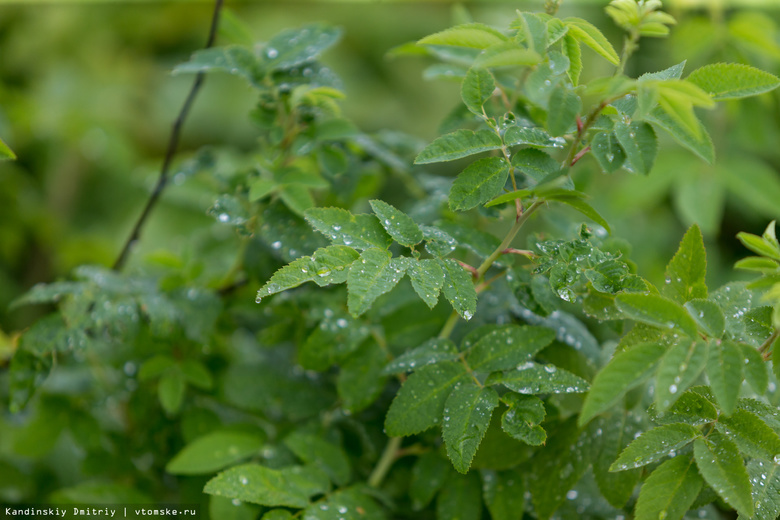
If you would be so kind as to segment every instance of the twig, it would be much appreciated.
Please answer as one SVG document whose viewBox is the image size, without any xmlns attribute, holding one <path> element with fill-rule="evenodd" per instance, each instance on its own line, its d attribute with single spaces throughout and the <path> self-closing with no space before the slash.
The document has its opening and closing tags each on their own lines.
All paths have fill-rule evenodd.
<svg viewBox="0 0 780 520">
<path fill-rule="evenodd" d="M 142 228 L 161 195 L 167 183 L 169 168 L 179 144 L 181 128 L 190 110 L 196 96 L 201 87 L 205 77 L 204 72 L 199 72 L 196 76 L 189 93 L 173 125 L 165 156 L 157 183 L 142 212 L 134 226 L 112 268 L 115 272 L 121 270 L 126 262 L 131 249 L 139 239 Z M 205 48 L 210 48 L 215 40 L 219 23 L 219 17 L 222 6 L 224 0 L 216 0 L 209 33 Z"/>
</svg>

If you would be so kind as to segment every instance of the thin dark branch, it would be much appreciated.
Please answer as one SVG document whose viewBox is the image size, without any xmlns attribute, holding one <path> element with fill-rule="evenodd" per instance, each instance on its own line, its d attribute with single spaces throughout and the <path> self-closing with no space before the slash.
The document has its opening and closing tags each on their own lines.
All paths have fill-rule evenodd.
<svg viewBox="0 0 780 520">
<path fill-rule="evenodd" d="M 181 128 L 203 83 L 205 76 L 204 72 L 199 72 L 196 76 L 189 93 L 173 125 L 167 149 L 158 180 L 141 214 L 135 224 L 112 268 L 116 271 L 121 270 L 126 262 L 132 248 L 138 240 L 142 229 L 152 210 L 158 201 L 167 183 L 170 166 L 179 144 Z M 215 40 L 219 23 L 219 17 L 222 6 L 224 0 L 215 0 L 215 4 L 207 42 L 204 48 L 211 48 Z"/>
</svg>

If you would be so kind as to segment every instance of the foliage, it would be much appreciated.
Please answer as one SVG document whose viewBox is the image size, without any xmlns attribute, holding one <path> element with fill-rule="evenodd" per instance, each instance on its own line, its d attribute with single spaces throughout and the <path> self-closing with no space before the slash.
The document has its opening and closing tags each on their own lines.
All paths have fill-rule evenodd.
<svg viewBox="0 0 780 520">
<path fill-rule="evenodd" d="M 656 1 L 614 0 L 606 12 L 626 33 L 621 55 L 594 23 L 575 17 L 556 18 L 554 1 L 547 13 L 519 12 L 500 29 L 468 20 L 392 51 L 438 59 L 427 74 L 457 79 L 462 103 L 447 117 L 441 135 L 422 147 L 409 135 L 364 133 L 341 111 L 342 83 L 319 57 L 338 41 L 342 31 L 321 23 L 285 30 L 263 43 L 208 47 L 174 69 L 175 74 L 227 73 L 242 78 L 258 97 L 250 116 L 258 132 L 257 146 L 240 162 L 224 152 L 196 157 L 193 168 L 208 170 L 213 161 L 234 170 L 210 191 L 212 225 L 234 232 L 233 266 L 213 280 L 171 253 L 150 258 L 149 266 L 124 270 L 82 265 L 66 280 L 33 286 L 13 306 L 44 305 L 50 312 L 12 340 L 3 390 L 18 426 L 10 441 L 17 456 L 42 458 L 66 439 L 84 452 L 87 475 L 112 483 L 100 489 L 100 501 L 159 501 L 161 481 L 180 499 L 208 500 L 210 518 L 480 518 L 484 507 L 492 518 L 684 518 L 690 509 L 709 519 L 731 509 L 744 518 L 776 518 L 779 513 L 780 420 L 773 394 L 780 374 L 780 250 L 773 221 L 761 236 L 741 232 L 738 239 L 757 256 L 741 259 L 735 267 L 762 275 L 755 282 L 731 281 L 711 291 L 705 242 L 709 227 L 689 226 L 657 286 L 630 259 L 629 241 L 618 239 L 577 172 L 592 158 L 603 172 L 616 176 L 652 176 L 668 152 L 658 137 L 665 135 L 693 153 L 685 161 L 715 161 L 713 141 L 697 110 L 768 93 L 780 85 L 776 76 L 744 63 L 707 63 L 686 74 L 687 62 L 632 78 L 625 69 L 643 37 L 665 37 L 675 21 Z M 72 482 L 49 495 L 84 502 L 98 492 Z M 765 188 L 760 174 L 732 187 L 749 197 Z M 602 77 L 583 61 L 583 47 L 609 65 Z M 0 462 L 10 475 L 23 472 L 11 458 Z M 522 230 L 528 249 L 514 247 Z M 385 178 L 400 188 L 382 190 Z M 14 159 L 1 140 L 0 153 Z"/>
</svg>

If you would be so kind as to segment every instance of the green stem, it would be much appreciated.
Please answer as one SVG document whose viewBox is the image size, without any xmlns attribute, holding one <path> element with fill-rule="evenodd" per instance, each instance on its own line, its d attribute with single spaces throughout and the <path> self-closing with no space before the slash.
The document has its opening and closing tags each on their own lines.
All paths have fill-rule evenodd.
<svg viewBox="0 0 780 520">
<path fill-rule="evenodd" d="M 766 353 L 770 348 L 775 341 L 780 337 L 780 329 L 776 329 L 770 337 L 759 347 L 758 351 L 762 353 Z"/>
<path fill-rule="evenodd" d="M 369 486 L 376 488 L 380 486 L 386 475 L 396 458 L 401 445 L 402 439 L 401 437 L 392 437 L 389 440 L 378 462 L 371 474 L 368 480 Z"/>
<path fill-rule="evenodd" d="M 479 267 L 477 270 L 477 280 L 481 279 L 498 257 L 502 254 L 504 250 L 508 248 L 515 237 L 521 228 L 528 219 L 545 201 L 536 201 L 528 208 L 524 212 L 517 220 L 506 236 L 503 241 Z"/>
<path fill-rule="evenodd" d="M 620 62 L 615 74 L 617 76 L 624 73 L 625 67 L 632 54 L 637 50 L 640 36 L 638 29 L 633 29 L 625 39 Z"/>
</svg>

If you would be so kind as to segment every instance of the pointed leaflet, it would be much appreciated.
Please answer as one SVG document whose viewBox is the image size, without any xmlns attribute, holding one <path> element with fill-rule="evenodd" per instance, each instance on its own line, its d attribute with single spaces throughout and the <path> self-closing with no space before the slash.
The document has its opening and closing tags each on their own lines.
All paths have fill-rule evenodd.
<svg viewBox="0 0 780 520">
<path fill-rule="evenodd" d="M 567 73 L 573 85 L 577 86 L 578 84 L 583 65 L 582 64 L 581 48 L 577 39 L 568 32 L 564 38 L 562 49 L 565 56 L 570 60 L 570 65 Z"/>
<path fill-rule="evenodd" d="M 705 282 L 706 268 L 706 252 L 701 231 L 697 225 L 693 225 L 685 234 L 676 253 L 665 269 L 666 283 L 662 289 L 662 293 L 676 302 L 683 303 L 695 298 L 707 298 L 707 287 Z"/>
<path fill-rule="evenodd" d="M 547 129 L 552 136 L 563 136 L 575 123 L 576 117 L 582 107 L 582 102 L 579 96 L 569 88 L 559 85 L 551 92 L 549 103 L 550 109 L 547 115 Z"/>
<path fill-rule="evenodd" d="M 489 425 L 493 410 L 498 404 L 498 395 L 492 388 L 482 387 L 471 381 L 466 381 L 456 386 L 446 401 L 443 415 L 442 432 L 448 455 L 456 470 L 462 473 L 468 472 L 473 458 Z"/>
<path fill-rule="evenodd" d="M 547 436 L 545 431 L 539 424 L 544 420 L 546 413 L 543 402 L 539 398 L 532 396 L 526 396 L 513 393 L 507 393 L 501 398 L 509 404 L 509 409 L 503 414 L 501 423 L 503 431 L 514 438 L 529 445 L 538 446 L 544 444 Z"/>
<path fill-rule="evenodd" d="M 471 319 L 476 311 L 477 294 L 470 274 L 454 260 L 450 259 L 439 259 L 439 264 L 443 269 L 445 282 L 442 288 L 445 297 L 450 303 L 455 311 L 462 317 L 467 320 Z"/>
<path fill-rule="evenodd" d="M 659 460 L 669 455 L 669 451 L 675 451 L 685 446 L 702 435 L 699 429 L 687 424 L 677 423 L 657 427 L 642 434 L 627 447 L 610 467 L 610 471 L 621 471 L 641 467 Z"/>
<path fill-rule="evenodd" d="M 640 431 L 641 423 L 633 412 L 625 410 L 617 410 L 612 414 L 600 417 L 590 425 L 589 430 L 594 432 L 594 444 L 598 450 L 598 454 L 593 462 L 593 471 L 596 482 L 600 491 L 610 504 L 617 508 L 622 508 L 631 497 L 636 486 L 642 474 L 642 468 L 623 471 L 617 473 L 608 471 L 610 466 Z"/>
<path fill-rule="evenodd" d="M 459 174 L 453 184 L 449 196 L 449 205 L 452 210 L 463 211 L 471 209 L 485 203 L 500 193 L 506 183 L 509 172 L 508 164 L 502 157 L 489 157 L 475 161 Z"/>
<path fill-rule="evenodd" d="M 780 86 L 780 79 L 771 74 L 747 65 L 734 63 L 719 63 L 706 65 L 695 70 L 686 79 L 710 94 L 714 100 L 736 99 L 756 95 L 770 91 Z"/>
<path fill-rule="evenodd" d="M 479 520 L 481 516 L 482 505 L 481 488 L 480 480 L 476 472 L 472 472 L 466 475 L 450 472 L 449 476 L 437 498 L 436 509 L 436 518 L 440 520 Z"/>
<path fill-rule="evenodd" d="M 681 455 L 668 460 L 656 468 L 647 479 L 641 488 L 635 511 L 636 520 L 680 520 L 695 501 L 704 483 L 691 457 Z"/>
<path fill-rule="evenodd" d="M 423 240 L 423 234 L 419 227 L 411 217 L 392 206 L 380 200 L 371 200 L 369 202 L 380 223 L 391 237 L 400 244 L 409 247 L 416 245 Z"/>
<path fill-rule="evenodd" d="M 617 138 L 613 132 L 599 132 L 593 139 L 591 143 L 591 152 L 596 159 L 602 169 L 607 173 L 611 173 L 619 169 L 625 161 L 626 155 Z"/>
<path fill-rule="evenodd" d="M 387 375 L 402 373 L 420 368 L 424 366 L 434 364 L 443 361 L 449 361 L 457 359 L 459 355 L 458 347 L 449 339 L 437 338 L 433 338 L 424 343 L 420 346 L 401 355 L 386 365 L 381 373 Z"/>
<path fill-rule="evenodd" d="M 685 307 L 689 314 L 694 320 L 702 331 L 709 336 L 717 339 L 723 335 L 725 328 L 725 318 L 723 312 L 718 305 L 711 301 L 702 299 L 694 299 L 685 303 Z"/>
<path fill-rule="evenodd" d="M 258 452 L 265 441 L 265 435 L 239 432 L 217 431 L 200 437 L 186 446 L 166 465 L 166 471 L 173 474 L 192 475 L 212 473 Z"/>
<path fill-rule="evenodd" d="M 745 379 L 757 394 L 762 395 L 766 392 L 769 383 L 767 367 L 762 355 L 758 350 L 750 345 L 743 343 L 738 343 L 743 357 L 743 374 Z"/>
<path fill-rule="evenodd" d="M 308 505 L 309 497 L 327 492 L 329 488 L 329 481 L 325 474 L 316 469 L 297 466 L 289 466 L 279 470 L 269 468 L 256 464 L 245 464 L 230 468 L 208 481 L 204 488 L 205 493 L 273 507 L 278 506 L 302 508 Z"/>
<path fill-rule="evenodd" d="M 560 171 L 560 164 L 549 155 L 543 151 L 531 148 L 525 148 L 516 152 L 512 158 L 512 165 L 527 175 L 533 181 L 532 184 L 537 184 L 549 176 L 555 174 Z"/>
<path fill-rule="evenodd" d="M 654 109 L 645 118 L 645 120 L 661 128 L 671 135 L 678 144 L 687 148 L 707 162 L 711 164 L 715 161 L 715 152 L 713 143 L 708 133 L 701 122 L 698 122 L 698 132 L 693 132 L 689 130 L 682 125 L 659 107 Z"/>
<path fill-rule="evenodd" d="M 524 511 L 525 499 L 523 473 L 519 470 L 498 471 L 487 469 L 481 470 L 483 497 L 485 504 L 489 511 L 492 520 L 517 520 L 519 512 Z"/>
<path fill-rule="evenodd" d="M 555 338 L 555 333 L 550 329 L 541 327 L 509 325 L 495 329 L 481 338 L 468 352 L 467 361 L 473 371 L 493 371 L 513 368 L 522 363 L 530 360 L 541 350 L 552 342 Z"/>
<path fill-rule="evenodd" d="M 424 259 L 419 261 L 413 260 L 409 261 L 407 271 L 413 287 L 415 291 L 426 304 L 429 308 L 433 309 L 438 302 L 439 293 L 444 283 L 444 274 L 440 265 L 433 259 Z"/>
<path fill-rule="evenodd" d="M 488 377 L 485 384 L 490 385 L 501 384 L 513 391 L 523 394 L 540 394 L 553 393 L 557 394 L 572 393 L 581 393 L 588 390 L 588 382 L 569 372 L 553 365 L 542 365 L 529 361 L 519 365 L 516 369 L 503 372 L 495 372 Z"/>
<path fill-rule="evenodd" d="M 462 129 L 439 137 L 421 151 L 415 159 L 415 164 L 422 164 L 449 161 L 486 151 L 500 149 L 502 145 L 501 139 L 495 132 L 488 130 L 480 130 L 474 131 Z"/>
<path fill-rule="evenodd" d="M 392 289 L 400 280 L 403 276 L 406 268 L 406 263 L 400 258 L 393 259 L 390 252 L 383 249 L 372 248 L 365 250 L 350 268 L 347 279 L 348 297 L 348 307 L 351 314 L 356 317 L 366 312 L 377 298 Z"/>
<path fill-rule="evenodd" d="M 432 365 L 426 366 L 410 375 L 396 396 L 391 405 L 386 418 L 385 425 L 388 436 L 407 436 L 422 432 L 434 426 L 439 423 L 447 398 L 456 384 L 466 378 L 467 374 L 463 365 L 449 360 Z"/>
<path fill-rule="evenodd" d="M 706 481 L 724 500 L 741 514 L 749 517 L 753 515 L 754 508 L 751 496 L 751 488 L 749 478 L 737 446 L 715 431 L 706 439 L 697 439 L 694 444 L 694 454 L 699 471 Z"/>
<path fill-rule="evenodd" d="M 605 228 L 608 233 L 611 233 L 611 227 L 607 221 L 591 206 L 576 194 L 569 195 L 564 192 L 564 193 L 543 197 L 549 200 L 554 200 L 566 204 L 575 209 L 595 222 Z"/>
<path fill-rule="evenodd" d="M 755 516 L 751 517 L 755 520 L 775 520 L 780 514 L 780 465 L 751 460 L 747 465 L 747 469 L 752 487 L 752 499 L 755 505 Z M 739 520 L 748 520 L 749 517 L 740 514 Z"/>
<path fill-rule="evenodd" d="M 424 509 L 442 487 L 448 475 L 451 471 L 451 466 L 436 450 L 432 450 L 425 453 L 420 456 L 415 463 L 412 469 L 409 489 L 409 493 L 412 503 L 412 508 L 416 511 Z"/>
<path fill-rule="evenodd" d="M 1 138 L 0 140 L 0 161 L 7 160 L 12 160 L 16 159 L 16 154 L 7 145 Z"/>
<path fill-rule="evenodd" d="M 324 24 L 310 24 L 297 29 L 291 29 L 280 32 L 267 42 L 262 55 L 265 67 L 276 70 L 287 69 L 315 60 L 319 54 L 337 42 L 341 36 L 341 30 Z"/>
<path fill-rule="evenodd" d="M 518 12 L 518 17 L 511 23 L 510 28 L 518 30 L 517 37 L 518 41 L 522 41 L 532 50 L 539 52 L 544 52 L 548 45 L 547 36 L 548 38 L 547 26 L 544 20 L 539 16 L 535 14 L 527 12 Z"/>
<path fill-rule="evenodd" d="M 742 365 L 743 359 L 738 345 L 729 340 L 715 340 L 710 342 L 707 366 L 707 373 L 712 391 L 718 403 L 726 415 L 730 415 L 735 410 L 738 394 L 737 390 L 742 382 Z"/>
<path fill-rule="evenodd" d="M 418 44 L 425 45 L 443 45 L 483 49 L 508 40 L 506 36 L 489 26 L 478 23 L 470 23 L 456 26 L 433 34 L 425 37 L 418 41 Z"/>
<path fill-rule="evenodd" d="M 752 412 L 742 409 L 738 409 L 731 415 L 727 417 L 722 417 L 714 424 L 718 431 L 735 443 L 743 453 L 753 458 L 774 462 L 780 453 L 780 436 L 762 420 Z"/>
<path fill-rule="evenodd" d="M 614 133 L 625 152 L 626 158 L 632 170 L 641 174 L 648 174 L 652 168 L 654 163 L 658 148 L 657 138 L 654 131 L 650 125 L 646 122 L 634 121 L 629 124 L 622 121 L 617 121 L 614 126 Z"/>
<path fill-rule="evenodd" d="M 261 86 L 261 80 L 262 72 L 255 54 L 249 49 L 243 46 L 232 45 L 223 47 L 215 47 L 196 51 L 192 56 L 189 61 L 178 65 L 172 70 L 173 74 L 188 73 L 197 73 L 212 70 L 223 70 L 235 75 L 242 76 L 255 86 Z"/>
<path fill-rule="evenodd" d="M 376 247 L 386 249 L 392 241 L 374 215 L 362 214 L 355 215 L 344 209 L 330 207 L 332 208 L 311 208 L 305 212 L 305 218 L 315 229 L 329 238 L 337 245 L 344 245 L 363 250 Z"/>
<path fill-rule="evenodd" d="M 615 298 L 615 302 L 619 310 L 627 317 L 640 322 L 656 326 L 666 330 L 677 329 L 692 337 L 696 337 L 697 332 L 696 324 L 682 306 L 666 298 L 653 294 L 622 293 Z"/>
<path fill-rule="evenodd" d="M 714 405 L 705 397 L 696 391 L 702 387 L 696 387 L 683 393 L 677 401 L 665 412 L 659 412 L 654 405 L 650 407 L 649 414 L 653 421 L 659 424 L 663 424 L 684 423 L 694 425 L 700 425 L 716 421 L 718 417 L 718 412 Z"/>
<path fill-rule="evenodd" d="M 592 383 L 581 412 L 578 424 L 585 424 L 595 416 L 615 405 L 626 392 L 642 383 L 651 376 L 666 348 L 662 345 L 654 343 L 644 343 L 633 346 L 628 350 L 618 353 L 596 376 Z"/>
<path fill-rule="evenodd" d="M 348 458 L 341 446 L 332 443 L 314 434 L 297 431 L 292 433 L 285 438 L 284 443 L 297 457 L 306 463 L 321 470 L 328 475 L 335 484 L 341 486 L 345 485 L 349 479 L 351 471 Z"/>
<path fill-rule="evenodd" d="M 303 257 L 278 270 L 262 288 L 257 292 L 257 301 L 266 296 L 296 287 L 308 281 L 328 281 L 332 283 L 343 283 L 347 278 L 341 275 L 346 273 L 348 267 L 360 256 L 355 250 L 345 246 L 336 245 L 318 249 L 311 257 Z"/>
<path fill-rule="evenodd" d="M 424 248 L 432 255 L 438 257 L 445 257 L 452 253 L 458 245 L 458 241 L 450 235 L 439 228 L 434 226 L 421 226 L 426 243 Z"/>
<path fill-rule="evenodd" d="M 549 148 L 562 148 L 566 142 L 561 138 L 554 138 L 544 130 L 540 128 L 519 126 L 511 126 L 504 132 L 504 141 L 507 146 L 511 146 L 527 144 L 531 146 Z"/>
<path fill-rule="evenodd" d="M 482 106 L 492 95 L 495 88 L 495 82 L 491 73 L 484 69 L 472 67 L 467 73 L 461 85 L 461 96 L 464 103 L 471 112 L 479 116 L 484 116 L 484 111 Z"/>
<path fill-rule="evenodd" d="M 620 59 L 612 45 L 600 31 L 590 23 L 582 19 L 573 17 L 562 20 L 569 27 L 567 38 L 570 36 L 579 41 L 585 44 L 602 56 L 615 65 L 620 64 Z"/>
<path fill-rule="evenodd" d="M 675 403 L 680 396 L 696 381 L 706 365 L 708 357 L 708 346 L 706 342 L 701 340 L 681 341 L 674 345 L 666 352 L 661 360 L 656 377 L 655 396 L 655 401 L 657 409 L 662 412 L 666 410 Z"/>
</svg>

